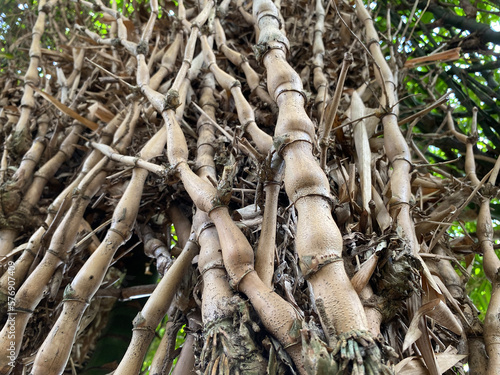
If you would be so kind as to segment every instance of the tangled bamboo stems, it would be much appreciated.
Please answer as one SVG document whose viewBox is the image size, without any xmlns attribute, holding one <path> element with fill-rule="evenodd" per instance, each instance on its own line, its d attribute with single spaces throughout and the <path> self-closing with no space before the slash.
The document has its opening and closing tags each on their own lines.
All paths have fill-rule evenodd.
<svg viewBox="0 0 500 375">
<path fill-rule="evenodd" d="M 483 186 L 484 181 L 480 181 L 476 173 L 476 165 L 473 148 L 477 139 L 477 108 L 474 108 L 472 120 L 471 133 L 469 137 L 456 131 L 451 114 L 449 109 L 447 113 L 447 118 L 448 128 L 458 140 L 466 145 L 466 152 L 465 169 L 466 177 L 476 189 L 481 187 L 480 207 L 477 222 L 477 235 L 480 246 L 483 253 L 484 271 L 486 276 L 492 284 L 492 291 L 491 298 L 485 318 L 484 329 L 484 342 L 488 357 L 487 374 L 498 374 L 500 366 L 499 334 L 500 330 L 500 324 L 497 318 L 500 311 L 500 284 L 498 276 L 500 265 L 500 260 L 496 254 L 493 245 L 493 232 L 492 219 L 490 207 L 492 198 L 498 196 L 498 190 L 495 186 L 496 181 L 500 167 L 500 159 L 498 159 L 493 168 L 487 184 Z"/>
<path fill-rule="evenodd" d="M 258 128 L 253 111 L 251 107 L 242 94 L 240 82 L 236 80 L 223 71 L 217 66 L 215 58 L 211 48 L 208 43 L 206 36 L 202 36 L 201 40 L 206 61 L 211 71 L 221 86 L 226 90 L 231 92 L 234 98 L 239 117 L 240 123 L 243 131 L 248 132 L 257 146 L 257 149 L 261 152 L 265 154 L 270 151 L 272 143 L 271 137 Z"/>
<path fill-rule="evenodd" d="M 96 192 L 107 175 L 103 169 L 108 163 L 108 159 L 101 159 L 82 180 L 72 198 L 72 204 L 64 218 L 56 229 L 50 242 L 49 249 L 45 254 L 41 262 L 44 267 L 38 267 L 27 279 L 16 294 L 16 309 L 28 318 L 43 297 L 43 292 L 54 272 L 66 259 L 68 249 L 71 249 L 75 242 L 81 219 L 90 199 Z M 123 122 L 122 128 L 117 133 L 115 137 L 121 141 L 117 144 L 118 149 L 126 148 L 131 140 L 131 133 L 134 129 L 134 123 Z M 8 339 L 9 326 L 6 324 L 0 334 L 0 345 L 7 347 L 11 345 Z M 16 319 L 16 332 L 24 332 L 26 327 L 27 319 Z M 16 349 L 17 355 L 22 341 L 22 335 L 17 335 Z M 56 357 L 64 361 L 61 365 L 65 365 L 67 357 Z M 62 339 L 61 345 L 68 351 L 68 347 Z M 81 315 L 87 306 L 85 302 L 80 311 Z M 82 126 L 76 125 L 76 128 L 82 131 Z M 53 369 L 49 369 L 49 374 Z"/>
<path fill-rule="evenodd" d="M 273 114 L 278 112 L 277 111 L 276 103 L 271 98 L 265 89 L 260 84 L 260 77 L 250 65 L 247 58 L 239 52 L 232 49 L 227 45 L 227 43 L 224 30 L 218 17 L 214 21 L 214 27 L 216 35 L 215 42 L 216 40 L 217 47 L 226 57 L 229 60 L 235 65 L 241 68 L 245 75 L 249 87 L 266 105 L 270 107 Z"/>
</svg>

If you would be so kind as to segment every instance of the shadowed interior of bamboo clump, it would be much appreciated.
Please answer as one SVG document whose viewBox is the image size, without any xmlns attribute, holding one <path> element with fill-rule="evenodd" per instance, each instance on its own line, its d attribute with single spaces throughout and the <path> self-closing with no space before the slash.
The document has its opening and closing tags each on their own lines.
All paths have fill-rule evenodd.
<svg viewBox="0 0 500 375">
<path fill-rule="evenodd" d="M 142 373 L 268 374 L 465 374 L 465 363 L 473 374 L 497 374 L 500 367 L 499 336 L 500 286 L 492 207 L 498 197 L 497 180 L 500 162 L 483 165 L 477 159 L 481 110 L 471 109 L 470 127 L 465 132 L 435 88 L 427 84 L 428 100 L 422 108 L 408 105 L 406 75 L 417 72 L 419 64 L 457 58 L 455 50 L 405 62 L 406 56 L 391 43 L 401 30 L 384 27 L 395 23 L 390 8 L 356 2 L 243 0 L 229 1 L 45 1 L 25 11 L 28 34 L 16 43 L 28 57 L 15 68 L 9 61 L 0 75 L 0 137 L 3 144 L 0 171 L 0 374 Z M 419 140 L 429 130 L 425 119 L 431 114 L 443 120 L 439 129 L 463 149 L 463 164 L 429 162 L 432 136 Z M 491 286 L 491 301 L 482 321 L 466 292 L 476 253 L 484 256 L 484 277 Z M 448 229 L 457 221 L 465 228 L 463 213 L 476 206 L 477 231 L 453 239 Z M 115 351 L 108 343 L 117 320 L 127 327 Z M 185 335 L 181 347 L 175 348 L 180 335 Z"/>
</svg>

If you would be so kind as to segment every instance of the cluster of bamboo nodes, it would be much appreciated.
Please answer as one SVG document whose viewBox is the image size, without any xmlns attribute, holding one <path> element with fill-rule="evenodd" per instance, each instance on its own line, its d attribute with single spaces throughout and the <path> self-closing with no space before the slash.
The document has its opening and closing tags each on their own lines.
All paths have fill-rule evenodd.
<svg viewBox="0 0 500 375">
<path fill-rule="evenodd" d="M 0 333 L 0 373 L 60 374 L 79 364 L 73 347 L 99 312 L 89 313 L 110 273 L 119 248 L 137 232 L 163 277 L 134 321 L 132 341 L 114 374 L 138 374 L 158 325 L 173 305 L 182 310 L 175 297 L 184 275 L 193 268 L 202 282 L 197 307 L 184 304 L 191 328 L 174 371 L 181 374 L 195 368 L 204 373 L 390 374 L 394 372 L 439 374 L 468 362 L 474 373 L 500 374 L 500 294 L 497 273 L 500 263 L 493 249 L 490 205 L 499 164 L 481 180 L 476 176 L 473 156 L 474 134 L 467 136 L 455 131 L 451 111 L 445 107 L 450 131 L 467 146 L 466 176 L 461 182 L 434 166 L 443 178 L 434 177 L 414 165 L 413 159 L 428 163 L 411 139 L 411 131 L 426 111 L 405 119 L 399 118 L 396 63 L 391 68 L 383 54 L 372 18 L 361 1 L 324 4 L 319 0 L 312 6 L 298 2 L 290 9 L 268 0 L 254 0 L 251 7 L 242 1 L 198 2 L 187 9 L 180 0 L 174 16 L 162 14 L 162 28 L 158 27 L 159 1 L 151 0 L 149 18 L 142 26 L 140 16 L 134 23 L 116 10 L 116 4 L 79 0 L 77 10 L 100 12 L 112 24 L 105 38 L 75 23 L 70 41 L 53 18 L 57 8 L 64 12 L 66 4 L 41 0 L 33 29 L 29 67 L 19 90 L 7 80 L 1 98 L 4 144 L 0 173 L 1 185 L 0 257 L 4 266 L 0 280 L 3 327 Z M 483 253 L 486 274 L 494 288 L 483 329 L 464 291 L 465 278 L 455 272 L 457 253 L 472 254 L 472 248 Z M 72 51 L 72 74 L 57 67 L 57 86 L 45 76 L 45 88 L 37 71 L 51 55 L 39 46 L 47 24 L 54 28 L 52 37 Z M 478 244 L 452 248 L 445 231 L 472 199 L 481 201 L 477 230 Z M 165 206 L 165 223 L 173 223 L 182 251 L 175 257 L 153 229 L 153 215 L 142 212 L 155 204 Z M 90 207 L 98 206 L 110 180 L 120 181 L 115 193 L 107 192 L 114 205 L 111 219 L 96 228 L 85 219 Z M 42 211 L 46 186 L 68 160 L 79 159 L 82 164 Z M 167 333 L 155 356 L 150 374 L 167 373 L 173 360 Z M 170 187 L 172 202 L 159 203 L 145 194 L 151 174 Z M 115 90 L 113 104 L 106 107 L 91 90 L 98 75 L 107 89 Z M 38 336 L 29 323 L 42 317 L 41 301 L 56 302 Z M 241 43 L 244 37 L 255 38 L 253 54 L 247 45 L 233 45 L 226 35 Z M 291 64 L 303 54 L 310 54 L 299 75 Z M 43 223 L 29 221 L 37 209 L 45 214 Z M 193 206 L 193 215 L 182 208 L 177 202 Z M 409 122 L 406 138 L 399 127 Z M 58 124 L 48 113 L 58 113 Z M 470 271 L 458 264 L 464 276 Z M 328 59 L 339 62 L 333 69 Z"/>
</svg>

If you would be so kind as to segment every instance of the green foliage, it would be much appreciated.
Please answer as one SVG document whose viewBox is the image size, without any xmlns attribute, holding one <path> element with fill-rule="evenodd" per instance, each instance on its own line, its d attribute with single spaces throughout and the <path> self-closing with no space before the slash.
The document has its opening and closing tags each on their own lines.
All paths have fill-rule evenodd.
<svg viewBox="0 0 500 375">
<path fill-rule="evenodd" d="M 473 266 L 470 279 L 467 285 L 467 289 L 466 291 L 474 304 L 480 312 L 479 319 L 482 321 L 484 321 L 485 314 L 488 307 L 491 296 L 491 284 L 484 274 L 483 265 L 483 258 L 479 255 L 475 255 Z"/>
<path fill-rule="evenodd" d="M 162 339 L 166 333 L 166 325 L 170 317 L 166 316 L 158 326 L 155 332 L 155 337 L 150 345 L 143 364 L 142 370 L 142 374 L 149 375 L 149 370 L 152 364 L 155 355 Z M 186 334 L 184 329 L 186 325 L 183 325 L 177 332 L 176 336 L 176 340 L 175 349 L 181 348 L 184 343 Z M 176 358 L 173 363 L 172 370 L 177 362 L 178 358 Z"/>
<path fill-rule="evenodd" d="M 461 47 L 459 60 L 443 62 L 438 61 L 406 71 L 401 77 L 402 82 L 401 89 L 402 95 L 414 94 L 401 102 L 401 113 L 405 115 L 417 112 L 451 90 L 448 103 L 453 106 L 453 116 L 457 130 L 469 136 L 471 132 L 473 106 L 479 108 L 477 133 L 478 141 L 474 152 L 496 160 L 500 149 L 499 100 L 500 64 L 498 60 L 500 49 L 498 33 L 500 26 L 500 6 L 496 2 L 445 0 L 440 3 L 450 6 L 440 6 L 433 2 L 423 2 L 411 17 L 411 5 L 402 0 L 378 2 L 375 9 L 377 26 L 382 30 L 387 30 L 387 11 L 392 24 L 392 40 L 385 40 L 385 45 L 399 52 L 400 66 L 407 60 Z M 414 139 L 430 162 L 443 162 L 461 157 L 460 161 L 441 167 L 456 176 L 463 177 L 465 146 L 453 138 L 444 135 L 447 130 L 444 110 L 433 110 L 414 127 Z M 484 275 L 481 254 L 475 254 L 466 291 L 478 309 L 483 320 L 491 294 L 491 285 Z M 474 238 L 476 230 L 476 221 L 451 226 L 449 232 L 452 237 L 465 236 L 465 231 Z M 495 231 L 499 230 L 500 206 L 497 201 L 492 201 L 492 209 Z M 477 172 L 480 179 L 494 166 L 490 163 L 477 160 Z M 420 133 L 443 133 L 442 142 L 430 142 L 428 138 L 418 138 Z M 466 210 L 478 210 L 472 203 Z M 469 8 L 463 6 L 468 3 L 473 6 Z"/>
</svg>

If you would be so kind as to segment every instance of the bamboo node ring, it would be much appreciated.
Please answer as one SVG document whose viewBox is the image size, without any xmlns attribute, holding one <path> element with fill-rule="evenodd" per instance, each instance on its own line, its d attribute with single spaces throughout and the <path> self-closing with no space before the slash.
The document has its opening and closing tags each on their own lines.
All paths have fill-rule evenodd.
<svg viewBox="0 0 500 375">
<path fill-rule="evenodd" d="M 362 21 L 364 23 L 368 21 L 372 21 L 373 22 L 372 16 L 371 18 L 370 16 L 366 18 Z"/>
<path fill-rule="evenodd" d="M 280 29 L 282 28 L 282 24 L 280 18 L 271 11 L 265 11 L 259 14 L 258 15 L 258 21 L 257 21 L 260 25 L 260 22 L 263 18 L 268 17 L 270 17 L 276 20 L 278 24 L 278 29 Z M 260 26 L 259 27 L 260 29 Z"/>
<path fill-rule="evenodd" d="M 120 236 L 121 236 L 124 241 L 127 241 L 130 236 L 130 233 L 128 233 L 128 235 L 123 233 L 120 231 L 114 228 L 109 228 L 109 231 L 111 231 L 118 234 Z"/>
<path fill-rule="evenodd" d="M 268 41 L 260 43 L 254 46 L 253 48 L 256 60 L 262 65 L 262 61 L 266 54 L 272 50 L 277 49 L 282 51 L 286 54 L 288 54 L 288 48 L 286 43 L 278 38 L 274 40 L 280 43 L 279 45 L 275 45 L 269 46 Z"/>
<path fill-rule="evenodd" d="M 31 248 L 27 247 L 23 250 L 26 252 L 30 254 L 31 256 L 36 257 L 37 254 L 31 249 Z"/>
<path fill-rule="evenodd" d="M 275 136 L 273 140 L 274 146 L 279 156 L 282 157 L 282 154 L 285 148 L 293 143 L 298 142 L 306 142 L 312 145 L 314 145 L 313 144 L 309 136 L 305 135 L 299 136 L 293 136 L 287 133 L 284 134 L 280 136 Z"/>
<path fill-rule="evenodd" d="M 91 304 L 90 303 L 89 301 L 83 298 L 73 297 L 63 297 L 62 302 L 72 301 L 77 302 L 81 302 L 87 305 Z"/>
<path fill-rule="evenodd" d="M 217 196 L 213 198 L 211 202 L 212 203 L 212 207 L 210 209 L 207 213 L 210 217 L 210 213 L 219 208 L 226 207 L 227 207 L 227 205 L 221 202 L 220 198 Z"/>
<path fill-rule="evenodd" d="M 263 184 L 263 186 L 264 188 L 271 185 L 281 185 L 281 181 L 269 180 L 270 181 L 265 181 Z"/>
<path fill-rule="evenodd" d="M 286 92 L 296 92 L 300 94 L 304 99 L 305 105 L 307 102 L 307 97 L 304 91 L 303 90 L 299 90 L 287 88 L 284 88 L 279 90 L 275 97 L 275 101 L 277 102 L 280 95 Z"/>
<path fill-rule="evenodd" d="M 389 202 L 389 208 L 392 209 L 395 207 L 403 205 L 411 206 L 409 202 L 403 201 L 392 201 L 394 202 Z"/>
<path fill-rule="evenodd" d="M 213 143 L 207 142 L 202 142 L 204 143 L 199 143 L 197 146 L 198 149 L 202 147 L 203 146 L 210 146 L 214 149 L 215 149 L 215 145 Z M 210 125 L 212 124 L 208 124 L 206 125 Z"/>
<path fill-rule="evenodd" d="M 372 44 L 376 43 L 377 44 L 380 42 L 377 39 L 373 38 L 374 39 L 370 39 L 367 44 L 367 48 L 370 48 Z"/>
<path fill-rule="evenodd" d="M 238 287 L 242 279 L 248 274 L 252 272 L 257 272 L 252 268 L 254 267 L 251 267 L 244 271 L 242 275 L 236 280 L 233 280 L 233 277 L 230 277 L 229 282 L 230 286 L 236 291 L 239 292 L 239 288 Z"/>
<path fill-rule="evenodd" d="M 308 193 L 301 195 L 294 200 L 293 204 L 295 205 L 300 199 L 311 196 L 316 196 L 324 198 L 330 205 L 332 208 L 334 205 L 334 201 L 332 197 L 323 194 L 315 193 Z"/>
<path fill-rule="evenodd" d="M 66 260 L 56 251 L 52 249 L 48 249 L 47 251 L 46 249 L 46 253 L 48 253 L 56 257 L 62 261 L 63 262 Z"/>
<path fill-rule="evenodd" d="M 134 327 L 133 326 L 132 331 L 143 331 L 152 332 L 156 331 L 151 327 L 147 326 L 140 326 L 138 327 Z"/>
<path fill-rule="evenodd" d="M 207 264 L 200 270 L 200 275 L 203 277 L 206 272 L 212 269 L 221 269 L 225 270 L 223 260 L 216 260 L 218 261 L 214 261 Z"/>
<path fill-rule="evenodd" d="M 414 169 L 414 164 L 409 160 L 406 157 L 402 156 L 398 156 L 394 158 L 393 158 L 391 162 L 394 165 L 395 162 L 398 161 L 403 161 L 407 162 L 410 166 L 410 171 Z"/>
<path fill-rule="evenodd" d="M 310 255 L 302 256 L 299 260 L 301 270 L 305 279 L 309 278 L 312 275 L 319 271 L 320 269 L 329 264 L 343 261 L 343 258 L 334 253 L 322 255 Z"/>
<path fill-rule="evenodd" d="M 256 122 L 254 120 L 250 120 L 241 125 L 241 128 L 243 132 L 246 132 L 247 127 L 252 123 Z"/>
<path fill-rule="evenodd" d="M 284 348 L 285 350 L 291 347 L 302 343 L 297 339 L 296 341 L 289 343 L 283 346 L 283 350 Z"/>
<path fill-rule="evenodd" d="M 215 224 L 212 222 L 205 222 L 201 227 L 197 229 L 196 238 L 199 238 L 202 233 L 207 229 L 213 227 L 215 227 Z"/>
<path fill-rule="evenodd" d="M 8 313 L 18 313 L 33 314 L 34 312 L 35 311 L 27 308 L 18 307 L 16 306 Z"/>
<path fill-rule="evenodd" d="M 22 161 L 28 161 L 37 162 L 37 160 L 32 157 L 30 156 L 32 155 L 27 154 L 23 156 Z"/>
</svg>

